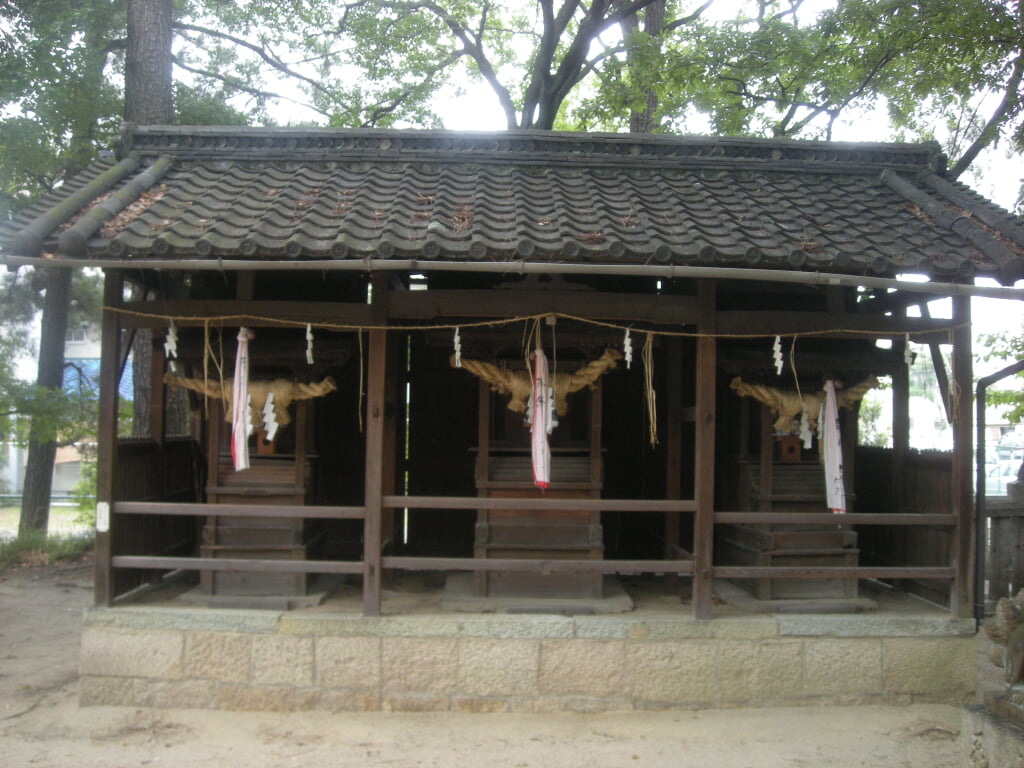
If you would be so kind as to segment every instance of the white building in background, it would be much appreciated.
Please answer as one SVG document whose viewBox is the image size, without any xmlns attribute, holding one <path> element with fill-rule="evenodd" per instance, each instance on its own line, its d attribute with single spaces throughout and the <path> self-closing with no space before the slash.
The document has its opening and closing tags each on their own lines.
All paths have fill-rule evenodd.
<svg viewBox="0 0 1024 768">
<path fill-rule="evenodd" d="M 81 326 L 68 330 L 65 341 L 65 368 L 64 387 L 76 385 L 74 378 L 79 372 L 96 382 L 99 375 L 100 353 L 99 327 Z M 23 489 L 28 453 L 27 446 L 5 441 L 0 458 L 0 489 L 5 497 L 20 498 Z M 51 495 L 56 500 L 66 499 L 80 479 L 83 460 L 82 452 L 77 445 L 58 447 L 55 462 Z M 126 378 L 131 381 L 129 373 Z"/>
</svg>

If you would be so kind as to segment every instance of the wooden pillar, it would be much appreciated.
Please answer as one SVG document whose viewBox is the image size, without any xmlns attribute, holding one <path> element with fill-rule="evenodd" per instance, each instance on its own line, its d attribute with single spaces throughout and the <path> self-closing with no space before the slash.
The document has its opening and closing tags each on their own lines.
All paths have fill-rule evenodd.
<svg viewBox="0 0 1024 768">
<path fill-rule="evenodd" d="M 400 465 L 398 460 L 400 437 L 398 433 L 404 398 L 404 370 L 404 352 L 407 348 L 407 335 L 393 335 L 387 354 L 385 388 L 384 418 L 381 469 L 381 486 L 383 495 L 394 495 L 397 487 L 396 481 L 399 470 L 404 468 L 404 461 Z M 396 509 L 382 509 L 382 552 L 387 555 L 394 554 L 396 540 L 399 534 L 396 524 Z M 382 572 L 382 588 L 393 589 L 395 584 L 395 571 L 389 570 Z"/>
<path fill-rule="evenodd" d="M 106 606 L 112 603 L 114 596 L 111 562 L 113 552 L 112 525 L 110 508 L 114 499 L 114 481 L 116 455 L 119 375 L 120 371 L 120 337 L 121 331 L 120 314 L 104 311 L 102 319 L 98 437 L 97 456 L 97 508 L 95 554 L 94 600 L 96 605 Z M 123 275 L 116 271 L 106 271 L 103 298 L 103 308 L 118 308 L 123 298 Z"/>
<path fill-rule="evenodd" d="M 698 330 L 701 335 L 697 341 L 696 371 L 695 490 L 696 511 L 694 524 L 695 570 L 693 576 L 693 614 L 695 619 L 710 619 L 712 611 L 712 601 L 715 455 L 716 341 L 713 335 L 716 328 L 716 283 L 711 280 L 701 280 L 698 284 Z"/>
<path fill-rule="evenodd" d="M 952 384 L 950 392 L 954 447 L 953 454 L 952 482 L 954 511 L 956 518 L 953 543 L 953 560 L 956 575 L 950 598 L 950 609 L 953 616 L 970 617 L 972 609 L 971 562 L 974 512 L 973 475 L 973 430 L 972 385 L 973 373 L 970 298 L 965 296 L 953 297 L 953 320 L 955 324 L 952 359 Z"/>
<path fill-rule="evenodd" d="M 163 379 L 166 361 L 163 340 L 151 332 L 150 337 L 152 347 L 150 355 L 149 378 L 148 426 L 147 432 L 156 445 L 158 474 L 156 479 L 158 499 L 162 501 L 166 499 L 167 478 L 166 473 L 166 409 L 167 387 Z"/>
<path fill-rule="evenodd" d="M 166 386 L 163 381 L 165 362 L 165 354 L 163 340 L 151 333 L 152 350 L 150 356 L 149 385 L 149 398 L 147 419 L 148 423 L 147 430 L 149 437 L 162 448 L 165 441 L 166 429 Z M 163 463 L 161 455 L 161 467 Z"/>
<path fill-rule="evenodd" d="M 759 436 L 758 511 L 768 513 L 772 512 L 772 503 L 774 472 L 774 455 L 775 449 L 774 432 L 774 420 L 770 410 L 767 405 L 761 404 L 759 408 Z"/>
<path fill-rule="evenodd" d="M 489 384 L 482 379 L 479 383 L 477 456 L 475 470 L 475 482 L 478 496 L 487 497 L 486 483 L 490 476 L 489 462 L 490 446 L 491 406 L 491 393 Z M 485 509 L 478 509 L 474 534 L 474 558 L 487 558 L 487 551 L 485 535 L 489 527 L 490 511 Z M 485 596 L 489 593 L 489 575 L 487 571 L 474 571 L 473 575 L 474 595 Z"/>
<path fill-rule="evenodd" d="M 381 574 L 383 535 L 383 513 L 382 504 L 383 486 L 385 412 L 386 408 L 387 331 L 381 328 L 369 331 L 369 344 L 366 389 L 365 481 L 364 498 L 365 513 L 364 532 L 363 615 L 379 616 L 381 612 Z M 373 318 L 376 325 L 384 325 L 387 317 L 387 275 L 374 275 L 372 285 Z"/>
<path fill-rule="evenodd" d="M 682 446 L 683 412 L 682 403 L 682 339 L 678 337 L 670 337 L 667 342 L 667 423 L 666 450 L 666 499 L 677 499 L 681 498 Z M 664 523 L 664 559 L 671 560 L 676 559 L 680 537 L 681 521 L 679 513 L 667 513 Z M 675 593 L 679 588 L 679 575 L 674 573 L 664 575 L 665 589 Z"/>
<path fill-rule="evenodd" d="M 910 420 L 909 415 L 909 371 L 905 364 L 898 362 L 892 376 L 892 406 L 893 420 L 892 427 L 893 443 L 891 475 L 892 479 L 892 512 L 903 512 L 906 505 L 903 478 L 903 472 L 909 447 Z M 906 349 L 906 338 L 897 336 L 893 343 L 896 360 L 903 361 Z"/>
</svg>

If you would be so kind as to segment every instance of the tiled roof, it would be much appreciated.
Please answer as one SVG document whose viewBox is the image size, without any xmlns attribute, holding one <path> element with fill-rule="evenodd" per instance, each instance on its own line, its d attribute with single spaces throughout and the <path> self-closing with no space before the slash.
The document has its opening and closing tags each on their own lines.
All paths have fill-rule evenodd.
<svg viewBox="0 0 1024 768">
<path fill-rule="evenodd" d="M 49 198 L 0 228 L 0 253 L 29 256 L 45 252 L 64 258 L 181 259 L 383 259 L 643 263 L 788 269 L 888 276 L 918 272 L 943 280 L 966 281 L 977 275 L 993 275 L 1006 285 L 1024 276 L 1024 231 L 1017 219 L 962 185 L 944 180 L 945 161 L 936 144 L 847 144 L 800 141 L 535 132 L 467 133 L 363 130 L 141 127 L 125 133 L 119 164 L 100 160 L 75 187 L 79 198 L 62 205 Z"/>
</svg>

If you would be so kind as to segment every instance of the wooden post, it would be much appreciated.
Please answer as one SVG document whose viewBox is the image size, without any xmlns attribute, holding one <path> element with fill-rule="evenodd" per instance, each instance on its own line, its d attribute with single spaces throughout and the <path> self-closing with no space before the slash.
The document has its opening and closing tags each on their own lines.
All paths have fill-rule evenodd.
<svg viewBox="0 0 1024 768">
<path fill-rule="evenodd" d="M 759 512 L 770 513 L 773 509 L 775 450 L 774 427 L 774 418 L 768 406 L 761 403 L 758 409 L 760 417 L 759 438 L 759 452 L 757 506 Z M 754 581 L 754 594 L 757 600 L 770 600 L 772 596 L 772 579 L 762 578 Z M 767 531 L 773 529 L 770 524 L 755 525 L 756 529 Z M 758 555 L 758 563 L 762 562 L 763 555 Z"/>
<path fill-rule="evenodd" d="M 379 616 L 381 612 L 381 580 L 383 515 L 382 504 L 383 487 L 384 439 L 387 361 L 387 331 L 381 328 L 369 331 L 369 344 L 366 390 L 365 479 L 364 500 L 365 510 L 364 535 L 363 612 L 364 616 Z M 372 287 L 373 316 L 375 324 L 384 325 L 387 317 L 387 275 L 379 274 L 373 276 Z"/>
<path fill-rule="evenodd" d="M 162 339 L 151 333 L 152 350 L 150 356 L 149 384 L 148 423 L 147 431 L 149 436 L 161 449 L 161 466 L 163 465 L 162 448 L 165 441 L 166 427 L 166 386 L 163 381 L 163 377 L 165 366 L 165 353 Z"/>
<path fill-rule="evenodd" d="M 101 335 L 101 355 L 97 463 L 97 507 L 95 557 L 94 599 L 96 605 L 106 606 L 112 603 L 114 595 L 111 561 L 113 550 L 111 508 L 113 499 L 117 436 L 118 386 L 120 363 L 120 315 L 115 312 L 103 312 Z M 121 305 L 123 297 L 123 275 L 116 271 L 107 271 L 105 275 L 103 301 L 103 307 L 116 308 Z"/>
<path fill-rule="evenodd" d="M 770 410 L 767 405 L 761 404 L 759 408 L 760 424 L 759 436 L 758 511 L 768 513 L 772 512 L 772 502 L 774 473 L 774 456 L 775 442 L 773 438 L 774 420 Z"/>
<path fill-rule="evenodd" d="M 667 343 L 667 425 L 666 448 L 666 499 L 677 499 L 681 498 L 682 442 L 683 415 L 682 410 L 682 339 L 678 337 L 670 337 Z M 676 559 L 676 548 L 680 541 L 681 519 L 679 513 L 667 513 L 664 522 L 664 560 Z M 665 589 L 672 593 L 679 591 L 679 574 L 671 573 L 664 576 Z"/>
<path fill-rule="evenodd" d="M 489 384 L 481 378 L 478 389 L 478 421 L 477 454 L 475 470 L 475 482 L 478 496 L 487 497 L 489 493 L 486 483 L 490 476 L 490 461 L 491 393 Z M 487 541 L 480 538 L 489 530 L 490 512 L 486 509 L 478 509 L 474 531 L 474 558 L 487 558 Z M 473 584 L 474 594 L 478 596 L 487 596 L 489 589 L 489 572 L 476 570 L 473 574 Z"/>
<path fill-rule="evenodd" d="M 166 364 L 163 341 L 154 334 L 149 334 L 152 345 L 149 370 L 148 434 L 156 445 L 158 473 L 157 482 L 157 493 L 161 501 L 166 499 L 167 478 L 166 461 L 166 410 L 167 386 L 164 382 L 163 377 Z"/>
<path fill-rule="evenodd" d="M 953 320 L 955 324 L 953 343 L 952 368 L 953 381 L 950 393 L 954 447 L 952 481 L 954 509 L 956 517 L 953 545 L 953 557 L 956 574 L 950 597 L 950 609 L 953 616 L 970 617 L 972 609 L 971 563 L 974 503 L 973 484 L 973 417 L 972 398 L 973 390 L 972 339 L 970 298 L 965 296 L 953 297 Z"/>
<path fill-rule="evenodd" d="M 716 328 L 716 283 L 712 280 L 700 280 L 698 284 L 698 330 L 701 335 L 697 341 L 696 376 L 695 499 L 697 508 L 694 525 L 695 568 L 693 576 L 693 614 L 695 619 L 711 619 L 712 601 L 715 455 L 716 341 L 713 335 Z"/>
<path fill-rule="evenodd" d="M 892 464 L 892 497 L 894 504 L 894 512 L 902 512 L 906 505 L 902 473 L 906 464 L 906 459 L 909 448 L 909 433 L 910 429 L 909 410 L 909 373 L 906 365 L 899 361 L 892 375 L 893 390 L 892 395 L 893 421 L 892 426 L 893 441 Z M 899 337 L 894 340 L 893 345 L 897 360 L 902 361 L 906 350 L 906 338 Z"/>
<path fill-rule="evenodd" d="M 403 352 L 407 350 L 408 338 L 407 333 L 392 338 L 393 343 L 389 345 L 385 370 L 389 372 L 385 380 L 385 399 L 381 470 L 381 486 L 383 495 L 395 495 L 397 474 L 400 468 L 404 470 L 404 461 L 399 465 L 398 456 L 400 415 L 402 411 L 401 405 L 404 400 L 404 364 Z M 382 514 L 382 553 L 389 555 L 394 554 L 396 538 L 399 534 L 396 525 L 396 509 L 383 509 Z M 395 585 L 395 571 L 390 569 L 382 573 L 382 588 L 393 589 Z"/>
</svg>

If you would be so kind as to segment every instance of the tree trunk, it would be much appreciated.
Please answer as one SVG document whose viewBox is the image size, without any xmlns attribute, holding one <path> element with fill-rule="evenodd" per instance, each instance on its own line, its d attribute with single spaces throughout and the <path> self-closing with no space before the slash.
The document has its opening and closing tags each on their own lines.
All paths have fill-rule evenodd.
<svg viewBox="0 0 1024 768">
<path fill-rule="evenodd" d="M 103 72 L 107 56 L 107 45 L 104 33 L 110 21 L 94 12 L 83 12 L 83 48 L 85 52 L 79 87 L 83 90 L 83 108 L 75 113 L 68 127 L 71 134 L 65 177 L 69 177 L 81 171 L 94 154 L 93 138 L 97 122 L 96 105 L 103 82 Z M 46 268 L 46 290 L 41 317 L 41 330 L 36 382 L 41 386 L 59 390 L 63 384 L 64 344 L 67 330 L 73 274 L 69 268 Z M 28 454 L 19 523 L 19 537 L 31 531 L 47 532 L 50 498 L 56 450 L 55 435 L 47 433 L 34 418 L 29 435 Z"/>
<path fill-rule="evenodd" d="M 658 104 L 658 96 L 653 84 L 647 83 L 643 87 L 644 103 L 642 109 L 632 109 L 630 116 L 630 133 L 653 133 L 657 127 L 658 123 L 656 116 Z M 665 0 L 656 0 L 643 10 L 643 27 L 644 33 L 656 39 L 660 36 L 664 27 L 665 9 Z M 639 12 L 627 18 L 623 23 L 623 29 L 629 34 L 637 34 L 640 28 Z M 627 51 L 627 66 L 631 65 L 635 55 L 632 48 Z"/>
<path fill-rule="evenodd" d="M 67 330 L 72 274 L 71 269 L 49 268 L 47 272 L 47 284 L 42 315 L 37 380 L 38 386 L 58 390 L 62 387 L 64 355 L 64 342 Z M 37 420 L 33 420 L 31 430 L 19 525 L 19 537 L 31 531 L 47 532 L 50 498 L 56 449 L 55 435 L 44 433 Z"/>
<path fill-rule="evenodd" d="M 173 0 L 128 0 L 127 45 L 125 75 L 125 117 L 127 121 L 146 125 L 174 123 L 173 102 L 172 44 Z M 163 437 L 149 434 L 150 361 L 152 346 L 152 331 L 148 329 L 137 329 L 132 347 L 133 363 L 133 436 Z"/>
<path fill-rule="evenodd" d="M 125 116 L 128 121 L 143 124 L 173 124 L 172 65 L 172 0 L 129 0 L 127 12 L 127 45 L 125 75 Z"/>
</svg>

